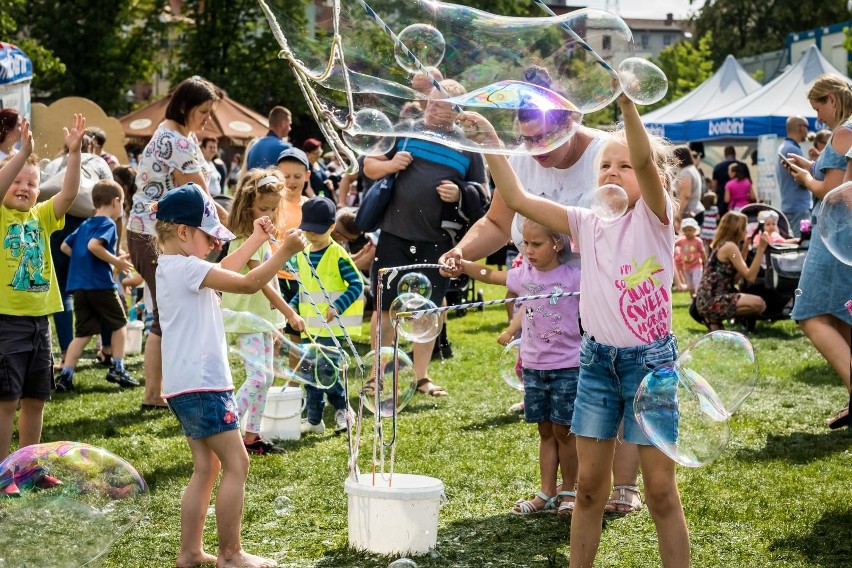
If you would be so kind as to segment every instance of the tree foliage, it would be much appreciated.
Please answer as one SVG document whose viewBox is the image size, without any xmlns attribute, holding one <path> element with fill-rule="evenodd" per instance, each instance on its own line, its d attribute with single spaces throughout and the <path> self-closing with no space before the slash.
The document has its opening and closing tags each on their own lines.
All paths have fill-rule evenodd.
<svg viewBox="0 0 852 568">
<path fill-rule="evenodd" d="M 714 63 L 711 58 L 712 54 L 713 37 L 712 33 L 707 33 L 695 41 L 684 40 L 667 47 L 660 52 L 656 60 L 651 59 L 666 75 L 669 85 L 667 94 L 661 101 L 644 109 L 646 112 L 665 105 L 689 93 L 711 76 L 714 69 Z"/>
<path fill-rule="evenodd" d="M 694 20 L 696 36 L 700 37 L 712 32 L 713 41 L 710 47 L 714 64 L 719 66 L 729 53 L 738 58 L 784 48 L 788 33 L 806 30 L 849 20 L 851 16 L 846 1 L 805 2 L 798 0 L 707 0 Z"/>
<path fill-rule="evenodd" d="M 137 82 L 147 80 L 153 72 L 151 31 L 150 24 L 157 21 L 152 17 L 161 9 L 157 0 L 76 0 L 72 2 L 57 0 L 13 0 L 6 13 L 15 27 L 10 37 L 24 49 L 33 60 L 34 68 L 33 88 L 35 97 L 53 100 L 66 96 L 81 96 L 96 101 L 107 113 L 118 113 L 128 110 L 124 93 Z"/>
</svg>

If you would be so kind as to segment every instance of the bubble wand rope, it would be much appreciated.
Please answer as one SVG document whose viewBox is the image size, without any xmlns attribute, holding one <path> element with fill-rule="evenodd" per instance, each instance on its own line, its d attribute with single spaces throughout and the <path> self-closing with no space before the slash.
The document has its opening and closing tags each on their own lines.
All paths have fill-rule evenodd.
<svg viewBox="0 0 852 568">
<path fill-rule="evenodd" d="M 562 22 L 558 26 L 568 33 L 571 37 L 577 43 L 595 59 L 598 64 L 610 74 L 613 78 L 618 79 L 618 75 L 608 63 L 590 46 L 566 23 Z M 543 0 L 532 0 L 538 6 L 546 13 L 551 16 L 559 17 L 550 7 L 545 4 Z"/>
<path fill-rule="evenodd" d="M 447 306 L 404 312 L 398 312 L 395 318 L 418 318 L 423 315 L 453 310 L 463 310 L 502 304 L 545 299 L 549 299 L 554 303 L 559 297 L 580 296 L 580 291 L 574 291 L 572 292 L 554 292 L 556 293 L 523 296 L 512 298 L 492 300 Z"/>
<path fill-rule="evenodd" d="M 366 2 L 365 0 L 358 0 L 359 3 L 373 20 L 385 33 L 393 42 L 395 47 L 399 48 L 410 62 L 422 73 L 429 78 L 434 88 L 447 98 L 451 98 L 449 94 L 431 74 L 427 68 L 422 63 L 407 47 L 391 29 Z M 454 104 L 453 109 L 457 112 L 462 113 L 460 106 Z"/>
</svg>

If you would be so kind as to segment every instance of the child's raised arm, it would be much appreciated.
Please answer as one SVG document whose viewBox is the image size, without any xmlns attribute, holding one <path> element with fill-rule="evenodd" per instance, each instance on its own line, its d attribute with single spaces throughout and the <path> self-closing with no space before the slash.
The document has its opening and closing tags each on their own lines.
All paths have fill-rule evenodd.
<svg viewBox="0 0 852 568">
<path fill-rule="evenodd" d="M 504 155 L 485 154 L 485 158 L 497 192 L 509 208 L 550 229 L 571 236 L 565 207 L 549 200 L 531 194 L 525 191 L 517 175 Z M 482 143 L 499 144 L 499 140 L 493 127 L 485 118 L 476 113 L 464 113 L 459 120 L 464 127 L 467 138 Z"/>
<path fill-rule="evenodd" d="M 22 118 L 21 130 L 23 143 L 20 151 L 11 158 L 8 161 L 4 167 L 0 168 L 0 201 L 4 198 L 6 193 L 26 163 L 33 150 L 33 139 L 32 134 L 29 129 L 29 122 L 24 118 Z"/>
<path fill-rule="evenodd" d="M 466 260 L 460 260 L 462 272 L 463 273 L 479 281 L 491 284 L 506 286 L 508 271 L 501 271 L 492 269 L 483 264 Z"/>
<path fill-rule="evenodd" d="M 667 224 L 672 220 L 667 218 L 665 191 L 661 175 L 653 158 L 649 136 L 642 122 L 634 102 L 623 93 L 616 99 L 622 112 L 629 155 L 630 163 L 636 175 L 643 199 L 660 221 Z"/>
<path fill-rule="evenodd" d="M 79 193 L 81 161 L 81 142 L 86 129 L 86 120 L 82 114 L 74 114 L 71 129 L 63 128 L 65 144 L 69 151 L 67 159 L 66 172 L 61 190 L 54 199 L 53 205 L 56 218 L 60 219 L 67 213 Z"/>
<path fill-rule="evenodd" d="M 275 231 L 275 227 L 267 215 L 255 220 L 253 226 L 253 233 L 244 241 L 242 245 L 235 250 L 231 251 L 220 263 L 222 268 L 236 272 L 241 271 L 249 262 L 252 256 L 269 237 Z"/>
</svg>

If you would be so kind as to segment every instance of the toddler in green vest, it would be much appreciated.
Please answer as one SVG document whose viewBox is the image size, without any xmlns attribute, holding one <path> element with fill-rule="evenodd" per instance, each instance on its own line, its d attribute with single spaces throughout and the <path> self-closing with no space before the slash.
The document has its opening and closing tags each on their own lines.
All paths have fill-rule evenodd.
<svg viewBox="0 0 852 568">
<path fill-rule="evenodd" d="M 305 251 L 296 257 L 300 285 L 299 292 L 291 302 L 306 323 L 306 332 L 315 338 L 317 343 L 328 346 L 334 346 L 333 337 L 344 337 L 344 330 L 351 336 L 360 334 L 364 308 L 363 283 L 359 272 L 345 249 L 330 237 L 335 224 L 336 205 L 326 197 L 314 197 L 303 203 L 301 229 L 309 244 Z M 323 433 L 325 429 L 322 419 L 326 396 L 335 410 L 335 432 L 339 434 L 348 430 L 352 422 L 352 414 L 342 385 L 339 381 L 330 388 L 323 390 L 306 384 L 306 406 L 307 418 L 302 425 L 302 432 Z"/>
</svg>

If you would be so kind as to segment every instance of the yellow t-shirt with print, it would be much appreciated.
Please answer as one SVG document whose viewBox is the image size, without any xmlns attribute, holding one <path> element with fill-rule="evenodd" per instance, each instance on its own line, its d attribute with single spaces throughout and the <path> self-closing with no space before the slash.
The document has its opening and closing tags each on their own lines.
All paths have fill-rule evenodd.
<svg viewBox="0 0 852 568">
<path fill-rule="evenodd" d="M 49 240 L 50 234 L 64 227 L 64 217 L 56 219 L 53 206 L 54 198 L 35 205 L 30 211 L 22 212 L 0 205 L 0 233 L 2 237 L 2 260 L 0 264 L 0 313 L 5 315 L 26 316 L 42 316 L 57 312 L 63 309 L 50 251 Z"/>
</svg>

